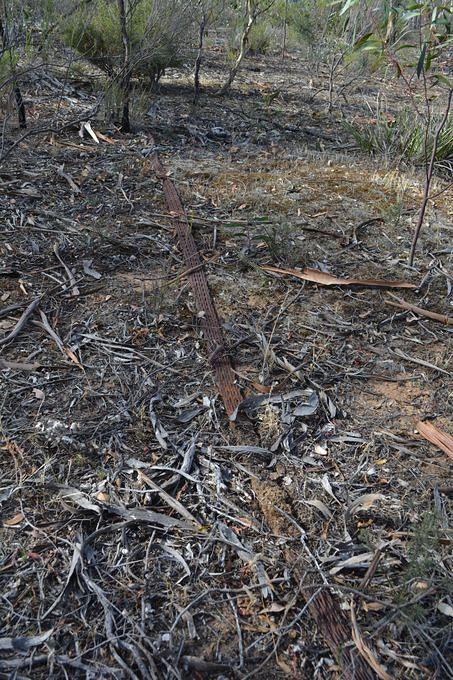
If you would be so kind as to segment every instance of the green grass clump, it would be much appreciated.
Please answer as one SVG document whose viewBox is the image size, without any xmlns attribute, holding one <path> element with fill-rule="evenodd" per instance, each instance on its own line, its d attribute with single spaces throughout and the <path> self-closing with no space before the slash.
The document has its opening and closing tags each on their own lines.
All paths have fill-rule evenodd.
<svg viewBox="0 0 453 680">
<path fill-rule="evenodd" d="M 425 601 L 417 602 L 417 594 L 430 587 L 435 587 L 438 598 L 451 596 L 451 582 L 442 565 L 442 552 L 440 523 L 438 513 L 434 510 L 428 510 L 424 515 L 421 521 L 416 527 L 407 547 L 407 564 L 402 573 L 402 587 L 396 592 L 395 603 L 403 607 L 404 616 L 407 622 L 423 623 L 426 619 L 433 615 L 433 610 L 427 606 Z"/>
<path fill-rule="evenodd" d="M 372 155 L 381 154 L 398 161 L 420 165 L 430 158 L 432 152 L 436 131 L 440 121 L 435 116 L 430 122 L 427 131 L 425 122 L 417 119 L 412 112 L 406 111 L 393 117 L 382 111 L 378 111 L 375 119 L 370 119 L 363 122 L 345 122 L 344 125 L 346 129 L 352 136 L 361 150 Z M 453 163 L 453 120 L 449 119 L 441 132 L 438 141 L 435 158 L 437 163 L 445 162 Z"/>
</svg>

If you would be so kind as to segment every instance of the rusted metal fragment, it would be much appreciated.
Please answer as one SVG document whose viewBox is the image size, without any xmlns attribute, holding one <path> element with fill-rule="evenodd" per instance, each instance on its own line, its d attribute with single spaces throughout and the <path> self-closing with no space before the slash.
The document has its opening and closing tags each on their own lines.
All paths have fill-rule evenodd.
<svg viewBox="0 0 453 680">
<path fill-rule="evenodd" d="M 202 262 L 181 201 L 173 183 L 161 162 L 156 152 L 149 156 L 152 168 L 161 180 L 166 201 L 178 238 L 178 242 L 187 268 L 190 272 L 188 276 L 193 292 L 200 317 L 202 331 L 206 340 L 210 363 L 213 369 L 216 384 L 229 416 L 233 414 L 242 400 L 242 396 L 236 383 L 234 374 L 218 316 L 208 285 Z"/>
<path fill-rule="evenodd" d="M 342 679 L 347 680 L 375 680 L 377 676 L 369 665 L 356 649 L 347 645 L 352 642 L 351 629 L 337 601 L 328 589 L 323 589 L 313 597 L 308 589 L 303 589 L 303 593 L 308 603 L 308 608 L 317 626 L 342 669 Z"/>
<path fill-rule="evenodd" d="M 307 609 L 341 669 L 341 680 L 375 680 L 377 676 L 370 664 L 370 660 L 364 658 L 354 639 L 352 627 L 327 583 L 323 577 L 320 585 L 320 574 L 313 575 L 309 566 L 310 556 L 306 558 L 292 548 L 285 548 L 283 552 L 284 561 L 293 570 L 293 574 L 300 586 L 300 592 L 305 600 Z M 300 528 L 291 522 L 291 509 L 286 499 L 286 494 L 282 487 L 268 479 L 252 479 L 252 488 L 267 525 L 274 535 L 296 538 L 300 535 Z M 361 651 L 370 649 L 363 643 Z"/>
</svg>

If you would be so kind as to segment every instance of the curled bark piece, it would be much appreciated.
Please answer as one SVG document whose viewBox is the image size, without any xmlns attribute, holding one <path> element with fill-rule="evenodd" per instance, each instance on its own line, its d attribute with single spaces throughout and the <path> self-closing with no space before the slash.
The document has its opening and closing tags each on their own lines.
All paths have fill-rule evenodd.
<svg viewBox="0 0 453 680">
<path fill-rule="evenodd" d="M 288 275 L 322 285 L 327 286 L 356 286 L 376 288 L 407 288 L 412 289 L 416 287 L 415 284 L 399 280 L 373 279 L 343 278 L 336 277 L 323 271 L 310 268 L 307 268 L 302 271 L 294 269 L 286 269 L 269 266 L 262 266 L 261 269 L 267 272 L 274 273 L 280 275 Z"/>
<path fill-rule="evenodd" d="M 416 427 L 420 435 L 445 452 L 450 459 L 453 460 L 453 437 L 447 433 L 441 430 L 428 422 L 418 421 Z"/>
</svg>

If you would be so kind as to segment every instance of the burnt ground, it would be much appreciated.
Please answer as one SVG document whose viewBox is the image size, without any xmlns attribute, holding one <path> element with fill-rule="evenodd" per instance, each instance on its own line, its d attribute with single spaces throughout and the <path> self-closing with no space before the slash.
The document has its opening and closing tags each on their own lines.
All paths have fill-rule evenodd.
<svg viewBox="0 0 453 680">
<path fill-rule="evenodd" d="M 141 97 L 151 115 L 136 115 L 136 132 L 127 136 L 98 116 L 90 122 L 104 136 L 98 144 L 77 130 L 26 138 L 4 164 L 1 173 L 1 338 L 7 336 L 30 301 L 40 296 L 40 303 L 19 334 L 1 348 L 1 419 L 0 676 L 39 678 L 325 678 L 346 677 L 307 610 L 305 592 L 331 586 L 351 631 L 350 648 L 368 645 L 377 677 L 408 678 L 452 677 L 449 501 L 452 489 L 448 455 L 419 436 L 415 423 L 422 418 L 451 434 L 451 326 L 390 305 L 391 293 L 423 308 L 446 315 L 451 309 L 451 191 L 440 194 L 431 206 L 414 269 L 406 263 L 422 189 L 422 169 L 395 167 L 391 159 L 362 157 L 341 124 L 344 116 L 369 115 L 367 104 L 385 87 L 391 108 L 401 106 L 401 94 L 378 79 L 358 80 L 328 115 L 322 73 L 310 88 L 307 68 L 299 59 L 250 58 L 228 98 L 203 97 L 194 108 L 186 75 L 168 73 L 158 93 Z M 151 132 L 186 207 L 223 325 L 243 395 L 281 395 L 229 423 L 216 389 L 161 187 L 147 160 Z M 414 290 L 326 286 L 263 272 L 261 265 L 320 269 L 340 277 L 395 279 L 415 284 Z M 47 80 L 25 91 L 32 124 L 44 120 L 55 94 Z M 59 101 L 61 115 L 78 117 L 95 97 L 84 80 L 74 78 L 72 94 Z M 215 53 L 206 73 L 209 88 L 219 80 Z"/>
</svg>

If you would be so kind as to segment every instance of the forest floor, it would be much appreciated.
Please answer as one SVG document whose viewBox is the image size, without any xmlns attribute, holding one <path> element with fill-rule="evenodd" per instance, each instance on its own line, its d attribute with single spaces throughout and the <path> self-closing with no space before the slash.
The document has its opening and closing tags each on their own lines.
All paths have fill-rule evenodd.
<svg viewBox="0 0 453 680">
<path fill-rule="evenodd" d="M 388 159 L 361 155 L 343 125 L 344 117 L 368 116 L 378 94 L 385 92 L 389 112 L 402 107 L 403 96 L 377 79 L 358 80 L 327 114 L 326 75 L 311 76 L 299 58 L 250 57 L 228 97 L 203 96 L 195 108 L 187 75 L 167 74 L 158 93 L 151 94 L 132 134 L 126 135 L 100 118 L 90 121 L 100 143 L 74 130 L 26 138 L 1 168 L 0 339 L 7 336 L 33 298 L 40 302 L 22 330 L 0 348 L 0 505 L 0 678 L 331 678 L 354 677 L 354 671 L 342 670 L 308 609 L 306 592 L 330 587 L 351 631 L 349 646 L 371 660 L 370 677 L 395 678 L 453 677 L 450 528 L 451 459 L 417 433 L 417 421 L 426 420 L 452 435 L 452 326 L 391 305 L 396 297 L 438 314 L 451 315 L 452 194 L 444 191 L 431 205 L 413 269 L 406 264 L 424 180 L 422 169 L 396 169 Z M 217 393 L 196 312 L 161 187 L 148 161 L 151 133 L 186 208 L 223 326 L 242 395 L 271 395 L 260 406 L 230 423 Z M 357 286 L 326 286 L 264 271 L 262 265 L 294 269 L 313 268 L 341 277 L 401 280 L 416 286 L 402 290 Z M 71 92 L 59 99 L 60 110 L 75 119 L 95 97 L 82 78 L 71 77 Z M 31 123 L 47 119 L 53 83 L 33 83 L 25 94 Z M 205 70 L 208 90 L 221 80 L 215 52 Z"/>
</svg>

